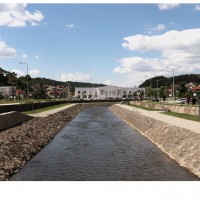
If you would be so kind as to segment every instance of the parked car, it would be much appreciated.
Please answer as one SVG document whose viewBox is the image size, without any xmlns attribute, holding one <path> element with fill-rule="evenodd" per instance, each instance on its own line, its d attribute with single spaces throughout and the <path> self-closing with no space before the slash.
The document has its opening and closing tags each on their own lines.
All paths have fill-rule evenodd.
<svg viewBox="0 0 200 200">
<path fill-rule="evenodd" d="M 150 100 L 153 102 L 159 102 L 159 99 L 156 97 L 154 97 Z"/>
<path fill-rule="evenodd" d="M 176 100 L 176 104 L 177 103 L 185 104 L 186 102 L 186 98 L 180 98 Z"/>
</svg>

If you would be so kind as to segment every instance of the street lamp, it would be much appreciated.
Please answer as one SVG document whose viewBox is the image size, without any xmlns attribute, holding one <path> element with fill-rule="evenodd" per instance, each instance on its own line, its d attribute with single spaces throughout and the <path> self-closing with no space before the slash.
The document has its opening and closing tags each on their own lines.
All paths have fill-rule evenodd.
<svg viewBox="0 0 200 200">
<path fill-rule="evenodd" d="M 145 77 L 150 77 L 150 97 L 152 100 L 151 90 L 152 80 L 151 80 L 155 75 L 156 74 L 152 75 L 145 75 Z"/>
<path fill-rule="evenodd" d="M 155 80 L 157 83 L 157 99 L 158 97 L 158 82 L 161 80 Z"/>
<path fill-rule="evenodd" d="M 200 118 L 200 90 L 196 90 L 196 91 L 193 95 L 194 97 L 198 96 L 198 101 L 197 101 L 199 105 L 199 120 Z"/>
<path fill-rule="evenodd" d="M 173 98 L 173 103 L 175 99 L 174 92 L 174 70 L 178 68 L 182 68 L 180 67 L 165 67 L 171 69 L 172 69 L 173 73 L 173 84 L 172 88 Z"/>
<path fill-rule="evenodd" d="M 28 77 L 28 63 L 24 62 L 19 62 L 19 64 L 25 64 L 27 67 L 27 98 L 29 98 L 29 90 Z"/>
</svg>

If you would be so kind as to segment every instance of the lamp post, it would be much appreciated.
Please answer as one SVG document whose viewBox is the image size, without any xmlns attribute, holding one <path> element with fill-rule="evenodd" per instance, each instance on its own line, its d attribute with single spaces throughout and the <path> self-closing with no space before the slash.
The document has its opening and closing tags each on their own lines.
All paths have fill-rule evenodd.
<svg viewBox="0 0 200 200">
<path fill-rule="evenodd" d="M 157 99 L 158 97 L 158 82 L 161 80 L 155 80 L 157 83 Z"/>
<path fill-rule="evenodd" d="M 145 76 L 150 78 L 150 98 L 152 99 L 151 91 L 152 79 L 155 75 L 145 75 Z"/>
<path fill-rule="evenodd" d="M 199 121 L 200 119 L 200 91 L 198 90 L 197 89 L 193 95 L 195 98 L 197 96 L 198 97 L 198 101 L 197 101 L 199 105 Z"/>
<path fill-rule="evenodd" d="M 173 103 L 175 99 L 174 92 L 174 70 L 178 68 L 182 68 L 180 67 L 165 67 L 171 69 L 172 69 L 173 73 L 173 80 L 172 91 L 173 101 Z"/>
<path fill-rule="evenodd" d="M 145 75 L 145 77 L 150 77 L 150 82 L 149 93 L 151 99 L 151 76 L 149 75 Z"/>
<path fill-rule="evenodd" d="M 25 64 L 27 67 L 27 100 L 29 97 L 29 89 L 28 76 L 28 63 L 24 62 L 19 62 L 19 64 Z"/>
</svg>

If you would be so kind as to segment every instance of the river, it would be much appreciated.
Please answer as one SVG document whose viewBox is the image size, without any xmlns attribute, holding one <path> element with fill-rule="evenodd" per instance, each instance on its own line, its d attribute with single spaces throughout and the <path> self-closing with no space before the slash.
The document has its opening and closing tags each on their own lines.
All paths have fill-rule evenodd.
<svg viewBox="0 0 200 200">
<path fill-rule="evenodd" d="M 126 181 L 185 181 L 200 180 L 198 178 L 187 170 L 179 166 L 175 161 L 171 159 L 146 138 L 139 133 L 110 111 L 108 107 L 97 107 L 88 109 L 80 113 L 66 126 L 57 134 L 53 140 L 36 155 L 20 170 L 9 179 L 12 181 Z"/>
</svg>

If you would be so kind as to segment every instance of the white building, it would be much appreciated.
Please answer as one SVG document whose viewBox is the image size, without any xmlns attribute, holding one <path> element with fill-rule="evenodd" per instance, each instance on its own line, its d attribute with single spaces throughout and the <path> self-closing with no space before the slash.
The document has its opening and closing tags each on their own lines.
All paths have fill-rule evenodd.
<svg viewBox="0 0 200 200">
<path fill-rule="evenodd" d="M 1 87 L 0 88 L 0 93 L 3 97 L 4 95 L 4 99 L 6 97 L 12 97 L 16 96 L 16 87 L 10 86 L 3 86 Z"/>
<path fill-rule="evenodd" d="M 75 87 L 75 97 L 79 99 L 83 99 L 87 100 L 94 99 L 114 99 L 119 98 L 119 99 L 128 97 L 132 97 L 134 93 L 140 90 L 141 91 L 143 91 L 145 95 L 145 88 L 129 88 L 113 86 L 103 86 L 105 87 L 100 87 L 96 88 L 92 87 Z M 139 91 L 138 93 L 139 96 Z"/>
</svg>

